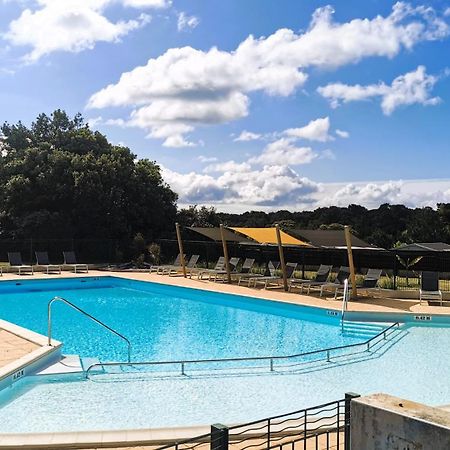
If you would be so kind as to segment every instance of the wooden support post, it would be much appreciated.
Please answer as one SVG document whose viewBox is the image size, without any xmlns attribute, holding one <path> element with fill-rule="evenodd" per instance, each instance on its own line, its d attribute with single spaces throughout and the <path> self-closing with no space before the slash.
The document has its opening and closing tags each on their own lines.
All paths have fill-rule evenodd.
<svg viewBox="0 0 450 450">
<path fill-rule="evenodd" d="M 353 259 L 352 247 L 351 240 L 351 236 L 350 227 L 345 225 L 344 229 L 346 244 L 347 246 L 348 260 L 350 271 L 350 275 L 352 288 L 352 292 L 351 297 L 355 299 L 357 298 L 356 276 L 355 271 Z"/>
<path fill-rule="evenodd" d="M 284 255 L 282 243 L 280 230 L 278 225 L 276 225 L 276 233 L 278 246 L 280 261 L 282 273 L 284 290 L 288 292 L 288 285 Z"/>
<path fill-rule="evenodd" d="M 177 237 L 179 250 L 180 254 L 180 260 L 184 277 L 186 278 L 186 273 L 185 258 L 183 246 L 183 242 L 182 241 L 180 227 L 178 223 L 175 224 Z"/>
<path fill-rule="evenodd" d="M 227 277 L 228 283 L 231 283 L 231 274 L 229 262 L 228 251 L 227 245 L 225 237 L 223 224 L 220 224 L 220 230 L 222 242 L 224 258 L 225 260 L 225 266 L 227 274 Z"/>
</svg>

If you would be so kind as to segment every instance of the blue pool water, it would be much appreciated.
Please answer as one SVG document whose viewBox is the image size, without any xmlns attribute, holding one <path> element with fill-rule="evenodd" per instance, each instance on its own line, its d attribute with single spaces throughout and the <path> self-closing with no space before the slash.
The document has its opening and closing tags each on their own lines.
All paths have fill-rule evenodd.
<svg viewBox="0 0 450 450">
<path fill-rule="evenodd" d="M 95 375 L 89 380 L 80 375 L 64 375 L 26 377 L 0 393 L 0 432 L 43 432 L 146 428 L 244 422 L 342 398 L 345 392 L 353 391 L 362 394 L 382 392 L 433 405 L 450 404 L 450 360 L 447 356 L 450 339 L 450 326 L 435 319 L 432 324 L 404 325 L 369 353 L 359 353 L 325 362 L 299 364 L 286 371 L 238 370 L 231 372 L 188 372 L 187 376 L 145 372 Z M 46 332 L 46 304 L 53 295 L 62 295 L 117 329 L 134 343 L 133 354 L 134 359 L 168 360 L 187 357 L 198 358 L 276 354 L 282 355 L 326 347 L 364 341 L 386 324 L 368 324 L 343 333 L 336 318 L 327 316 L 326 311 L 241 297 L 106 278 L 102 280 L 59 281 L 18 286 L 0 283 L 0 317 L 41 332 Z M 94 325 L 80 320 L 78 316 L 63 305 L 55 305 L 55 337 L 65 342 L 65 352 L 99 357 L 103 360 L 125 359 L 123 343 Z"/>
<path fill-rule="evenodd" d="M 62 296 L 127 337 L 132 342 L 132 360 L 137 361 L 220 358 L 252 356 L 283 355 L 360 342 L 380 331 L 382 326 L 373 326 L 342 333 L 338 318 L 315 314 L 313 309 L 211 292 L 109 278 L 102 280 L 85 279 L 85 284 L 79 281 L 25 282 L 20 286 L 0 286 L 0 318 L 4 319 L 43 334 L 47 333 L 47 303 L 56 295 Z M 62 303 L 53 303 L 53 337 L 63 342 L 65 354 L 78 354 L 84 357 L 97 357 L 102 361 L 125 361 L 127 357 L 127 346 L 119 338 Z"/>
</svg>

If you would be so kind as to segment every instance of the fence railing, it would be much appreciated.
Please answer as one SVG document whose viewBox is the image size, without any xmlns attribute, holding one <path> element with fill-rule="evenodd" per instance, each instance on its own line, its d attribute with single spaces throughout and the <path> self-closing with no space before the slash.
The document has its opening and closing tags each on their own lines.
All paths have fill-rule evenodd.
<svg viewBox="0 0 450 450">
<path fill-rule="evenodd" d="M 72 250 L 76 252 L 79 260 L 86 263 L 111 264 L 127 263 L 136 257 L 136 250 L 133 246 L 131 240 L 103 239 L 28 239 L 0 239 L 0 262 L 8 262 L 7 252 L 21 252 L 24 263 L 35 264 L 35 251 L 47 251 L 51 262 L 58 265 L 63 261 L 62 252 Z M 423 270 L 440 272 L 440 290 L 450 292 L 450 252 L 428 252 L 420 253 L 421 259 L 407 269 L 399 260 L 403 260 L 409 263 L 419 254 L 413 253 L 407 254 L 397 250 L 376 250 L 354 249 L 353 253 L 355 268 L 362 277 L 369 268 L 384 270 L 381 280 L 381 287 L 402 290 L 417 290 L 419 286 L 419 274 Z M 311 249 L 289 246 L 284 246 L 285 260 L 298 263 L 297 275 L 303 278 L 313 275 L 320 264 L 334 265 L 336 271 L 339 266 L 348 264 L 346 249 L 327 248 Z M 229 241 L 228 250 L 230 257 L 237 256 L 241 258 L 254 258 L 262 268 L 270 261 L 279 259 L 276 246 L 258 245 L 245 245 Z M 213 264 L 222 254 L 222 244 L 217 242 L 184 240 L 185 253 L 200 255 L 200 263 L 204 265 Z M 161 245 L 161 254 L 163 262 L 168 262 L 174 259 L 178 251 L 178 242 L 173 239 L 160 239 L 156 241 Z M 141 255 L 150 262 L 150 256 L 144 248 Z"/>
<path fill-rule="evenodd" d="M 316 406 L 243 424 L 228 426 L 220 424 L 212 424 L 210 433 L 184 440 L 174 441 L 156 449 L 156 450 L 225 450 L 231 449 L 244 450 L 266 450 L 270 449 L 289 450 L 301 449 L 308 450 L 350 450 L 351 438 L 350 430 L 351 420 L 351 411 L 350 404 L 353 399 L 359 397 L 359 394 L 347 393 L 343 399 L 326 403 Z"/>
<path fill-rule="evenodd" d="M 326 361 L 330 362 L 333 357 L 345 357 L 355 354 L 354 350 L 358 348 L 365 352 L 369 352 L 379 342 L 386 339 L 401 325 L 397 321 L 369 339 L 362 342 L 333 347 L 290 355 L 284 356 L 263 356 L 232 358 L 162 361 L 102 362 L 91 364 L 86 370 L 85 375 L 86 379 L 94 369 L 99 368 L 104 369 L 110 367 L 141 367 L 145 366 L 150 367 L 171 367 L 175 366 L 179 367 L 180 375 L 186 375 L 186 371 L 193 366 L 199 367 L 203 366 L 204 370 L 213 368 L 218 369 L 224 369 L 261 368 L 261 366 L 254 365 L 250 366 L 250 363 L 264 363 L 274 372 L 276 368 L 281 369 L 297 364 L 299 359 L 308 362 Z M 236 367 L 230 367 L 226 365 L 230 363 L 239 363 L 240 365 Z M 285 364 L 276 364 L 284 361 Z M 217 367 L 218 364 L 222 366 Z"/>
</svg>

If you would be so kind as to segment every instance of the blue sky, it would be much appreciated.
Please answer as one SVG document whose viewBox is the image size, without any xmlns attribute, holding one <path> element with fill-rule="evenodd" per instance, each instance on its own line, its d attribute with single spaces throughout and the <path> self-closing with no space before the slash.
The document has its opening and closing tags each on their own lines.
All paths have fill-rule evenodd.
<svg viewBox="0 0 450 450">
<path fill-rule="evenodd" d="M 239 211 L 250 209 L 311 209 L 321 205 L 359 203 L 373 208 L 385 202 L 422 206 L 450 200 L 450 151 L 450 3 L 444 0 L 399 2 L 372 0 L 365 1 L 233 0 L 84 0 L 0 0 L 0 118 L 5 121 L 30 123 L 39 113 L 61 108 L 73 114 L 80 110 L 93 127 L 106 134 L 112 142 L 130 147 L 138 156 L 156 160 L 163 168 L 164 177 L 180 195 L 180 204 L 213 204 L 220 210 Z"/>
</svg>

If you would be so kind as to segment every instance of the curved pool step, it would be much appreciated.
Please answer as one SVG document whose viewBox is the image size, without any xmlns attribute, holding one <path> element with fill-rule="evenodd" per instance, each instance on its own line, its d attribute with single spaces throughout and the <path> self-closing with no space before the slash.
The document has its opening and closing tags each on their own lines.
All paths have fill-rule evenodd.
<svg viewBox="0 0 450 450">
<path fill-rule="evenodd" d="M 94 357 L 80 357 L 81 364 L 83 371 L 85 371 L 91 366 L 95 364 L 100 364 L 101 362 L 98 358 Z M 96 366 L 94 370 L 94 373 L 103 373 L 106 371 L 100 366 Z"/>
</svg>

